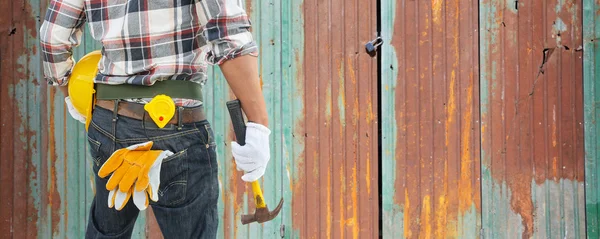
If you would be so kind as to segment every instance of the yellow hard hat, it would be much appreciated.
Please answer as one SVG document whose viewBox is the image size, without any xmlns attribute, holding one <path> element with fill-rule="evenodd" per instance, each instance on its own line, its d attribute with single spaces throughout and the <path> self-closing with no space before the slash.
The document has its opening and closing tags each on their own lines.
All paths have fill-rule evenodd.
<svg viewBox="0 0 600 239">
<path fill-rule="evenodd" d="M 74 107 L 78 112 L 86 117 L 86 122 L 85 126 L 87 130 L 91 121 L 91 115 L 94 103 L 94 96 L 95 92 L 94 85 L 94 78 L 96 77 L 98 70 L 98 66 L 101 56 L 101 51 L 93 51 L 86 55 L 75 64 L 68 82 L 68 92 L 72 103 Z"/>
</svg>

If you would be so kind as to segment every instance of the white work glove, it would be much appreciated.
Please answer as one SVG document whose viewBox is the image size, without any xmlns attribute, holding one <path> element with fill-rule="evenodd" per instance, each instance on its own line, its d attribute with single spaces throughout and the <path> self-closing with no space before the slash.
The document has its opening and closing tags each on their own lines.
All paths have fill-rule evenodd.
<svg viewBox="0 0 600 239">
<path fill-rule="evenodd" d="M 247 182 L 252 182 L 257 180 L 264 175 L 268 161 L 270 160 L 269 136 L 271 132 L 268 128 L 262 125 L 250 122 L 248 122 L 246 126 L 246 137 L 244 146 L 239 145 L 237 142 L 232 142 L 232 154 L 235 159 L 238 171 L 244 171 L 246 172 L 241 179 Z"/>
<path fill-rule="evenodd" d="M 68 96 L 64 99 L 67 106 L 69 112 L 72 117 L 80 122 L 84 124 L 86 123 L 86 119 L 84 115 L 80 114 L 74 107 L 71 101 L 69 96 Z"/>
</svg>

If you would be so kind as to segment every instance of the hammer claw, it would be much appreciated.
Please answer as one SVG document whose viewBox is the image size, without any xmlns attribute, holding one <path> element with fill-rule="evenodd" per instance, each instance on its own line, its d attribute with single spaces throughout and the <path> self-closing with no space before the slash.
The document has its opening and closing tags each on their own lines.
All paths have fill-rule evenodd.
<svg viewBox="0 0 600 239">
<path fill-rule="evenodd" d="M 277 206 L 273 211 L 269 211 L 268 207 L 258 208 L 257 207 L 254 213 L 255 214 L 246 214 L 241 216 L 241 220 L 243 225 L 255 222 L 261 223 L 269 221 L 276 217 L 279 213 L 282 208 L 283 204 L 283 198 L 282 198 Z"/>
</svg>

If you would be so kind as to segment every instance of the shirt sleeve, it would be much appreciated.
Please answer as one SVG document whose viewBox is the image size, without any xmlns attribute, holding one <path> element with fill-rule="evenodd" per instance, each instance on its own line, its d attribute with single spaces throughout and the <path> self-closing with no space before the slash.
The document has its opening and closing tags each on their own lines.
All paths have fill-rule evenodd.
<svg viewBox="0 0 600 239">
<path fill-rule="evenodd" d="M 68 78 L 74 65 L 73 54 L 73 48 L 79 45 L 83 32 L 83 26 L 86 20 L 84 9 L 84 0 L 51 0 L 45 16 L 44 21 L 40 29 L 40 33 L 41 53 L 43 62 L 44 76 L 48 84 L 56 86 L 65 86 L 68 82 Z"/>
<path fill-rule="evenodd" d="M 251 32 L 249 30 L 251 26 L 251 22 L 245 10 L 242 5 L 242 1 L 236 0 L 204 0 L 202 4 L 202 12 L 205 17 L 200 19 L 207 19 L 204 24 L 203 35 L 208 43 L 207 61 L 211 64 L 219 65 L 228 60 L 240 56 L 250 54 L 254 56 L 258 56 L 258 49 Z"/>
</svg>

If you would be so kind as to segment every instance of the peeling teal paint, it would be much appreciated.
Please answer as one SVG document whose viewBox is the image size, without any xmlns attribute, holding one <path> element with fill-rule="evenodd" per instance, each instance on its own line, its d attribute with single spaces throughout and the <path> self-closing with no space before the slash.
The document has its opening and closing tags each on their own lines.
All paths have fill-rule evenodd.
<svg viewBox="0 0 600 239">
<path fill-rule="evenodd" d="M 382 27 L 381 36 L 384 43 L 382 49 L 381 78 L 381 113 L 380 117 L 382 126 L 385 130 L 381 131 L 381 166 L 382 182 L 382 220 L 383 236 L 391 238 L 404 238 L 404 220 L 403 205 L 398 205 L 395 200 L 396 190 L 402 190 L 396 188 L 396 160 L 397 130 L 396 113 L 396 97 L 401 97 L 396 94 L 396 86 L 398 82 L 398 65 L 396 49 L 391 45 L 394 32 L 394 26 L 396 15 L 396 0 L 386 0 L 382 2 Z"/>
<path fill-rule="evenodd" d="M 584 196 L 583 192 L 584 186 L 582 182 L 560 179 L 558 182 L 553 180 L 545 180 L 542 184 L 537 184 L 533 179 L 531 183 L 531 192 L 533 204 L 533 212 L 535 216 L 534 225 L 534 233 L 533 238 L 585 238 L 585 215 L 583 215 L 584 207 L 583 209 Z"/>
<path fill-rule="evenodd" d="M 479 228 L 473 225 L 479 225 L 478 220 L 477 210 L 475 204 L 471 204 L 468 210 L 464 212 L 460 212 L 458 218 L 458 223 L 461 227 L 460 226 L 458 234 L 463 238 L 468 239 L 472 239 L 479 238 L 479 232 L 476 230 Z"/>
<path fill-rule="evenodd" d="M 535 180 L 531 180 L 531 192 L 533 204 L 533 215 L 535 215 L 533 223 L 533 233 L 532 238 L 585 238 L 585 220 L 582 207 L 584 199 L 583 193 L 584 187 L 583 183 L 574 181 L 562 179 L 558 182 L 551 180 L 547 180 L 540 184 L 536 184 Z M 484 211 L 484 221 L 483 238 L 521 238 L 524 229 L 521 215 L 515 213 L 511 204 L 512 192 L 505 182 L 499 183 L 492 179 L 492 182 L 486 182 L 482 192 L 483 195 L 492 195 L 490 198 L 483 201 Z M 491 178 L 487 166 L 483 164 L 482 169 L 485 180 Z"/>
<path fill-rule="evenodd" d="M 557 5 L 556 3 L 555 11 L 556 13 L 560 13 L 562 8 L 563 8 L 564 4 L 565 4 L 565 0 L 557 0 Z"/>
<path fill-rule="evenodd" d="M 388 205 L 384 205 L 385 210 L 382 211 L 383 219 L 383 232 L 384 238 L 405 238 L 404 231 L 404 213 L 402 208 L 396 204 Z"/>
<path fill-rule="evenodd" d="M 303 161 L 304 142 L 303 138 L 299 133 L 304 129 L 299 128 L 304 117 L 304 87 L 303 83 L 304 45 L 304 17 L 303 0 L 281 1 L 282 8 L 281 12 L 282 16 L 282 29 L 290 29 L 282 33 L 282 59 L 281 64 L 283 85 L 282 98 L 282 102 L 292 107 L 282 107 L 281 111 L 282 127 L 281 135 L 284 143 L 283 146 L 284 152 L 281 180 L 283 184 L 283 196 L 285 203 L 280 216 L 282 225 L 285 225 L 285 233 L 284 238 L 300 238 L 300 231 L 292 226 L 294 222 L 292 209 L 293 193 L 291 186 L 298 181 L 300 170 L 299 166 Z M 290 169 L 292 176 L 285 176 L 284 171 L 287 175 Z"/>
<path fill-rule="evenodd" d="M 600 139 L 600 110 L 597 108 L 600 103 L 600 87 L 599 85 L 600 73 L 600 5 L 597 1 L 591 0 L 583 0 L 583 27 L 584 41 L 583 52 L 584 56 L 583 60 L 584 68 L 584 118 L 585 140 L 585 173 L 587 234 L 588 238 L 600 238 L 600 209 L 599 205 L 600 201 Z"/>
<path fill-rule="evenodd" d="M 481 238 L 521 238 L 524 229 L 522 224 L 522 220 L 521 216 L 508 209 L 510 208 L 510 200 L 512 193 L 505 182 L 499 183 L 495 182 L 491 177 L 491 172 L 487 164 L 489 161 L 484 164 L 482 157 L 482 177 L 483 181 L 482 194 L 483 201 L 482 202 L 482 214 L 483 225 Z M 482 156 L 484 155 L 482 151 Z"/>
</svg>

